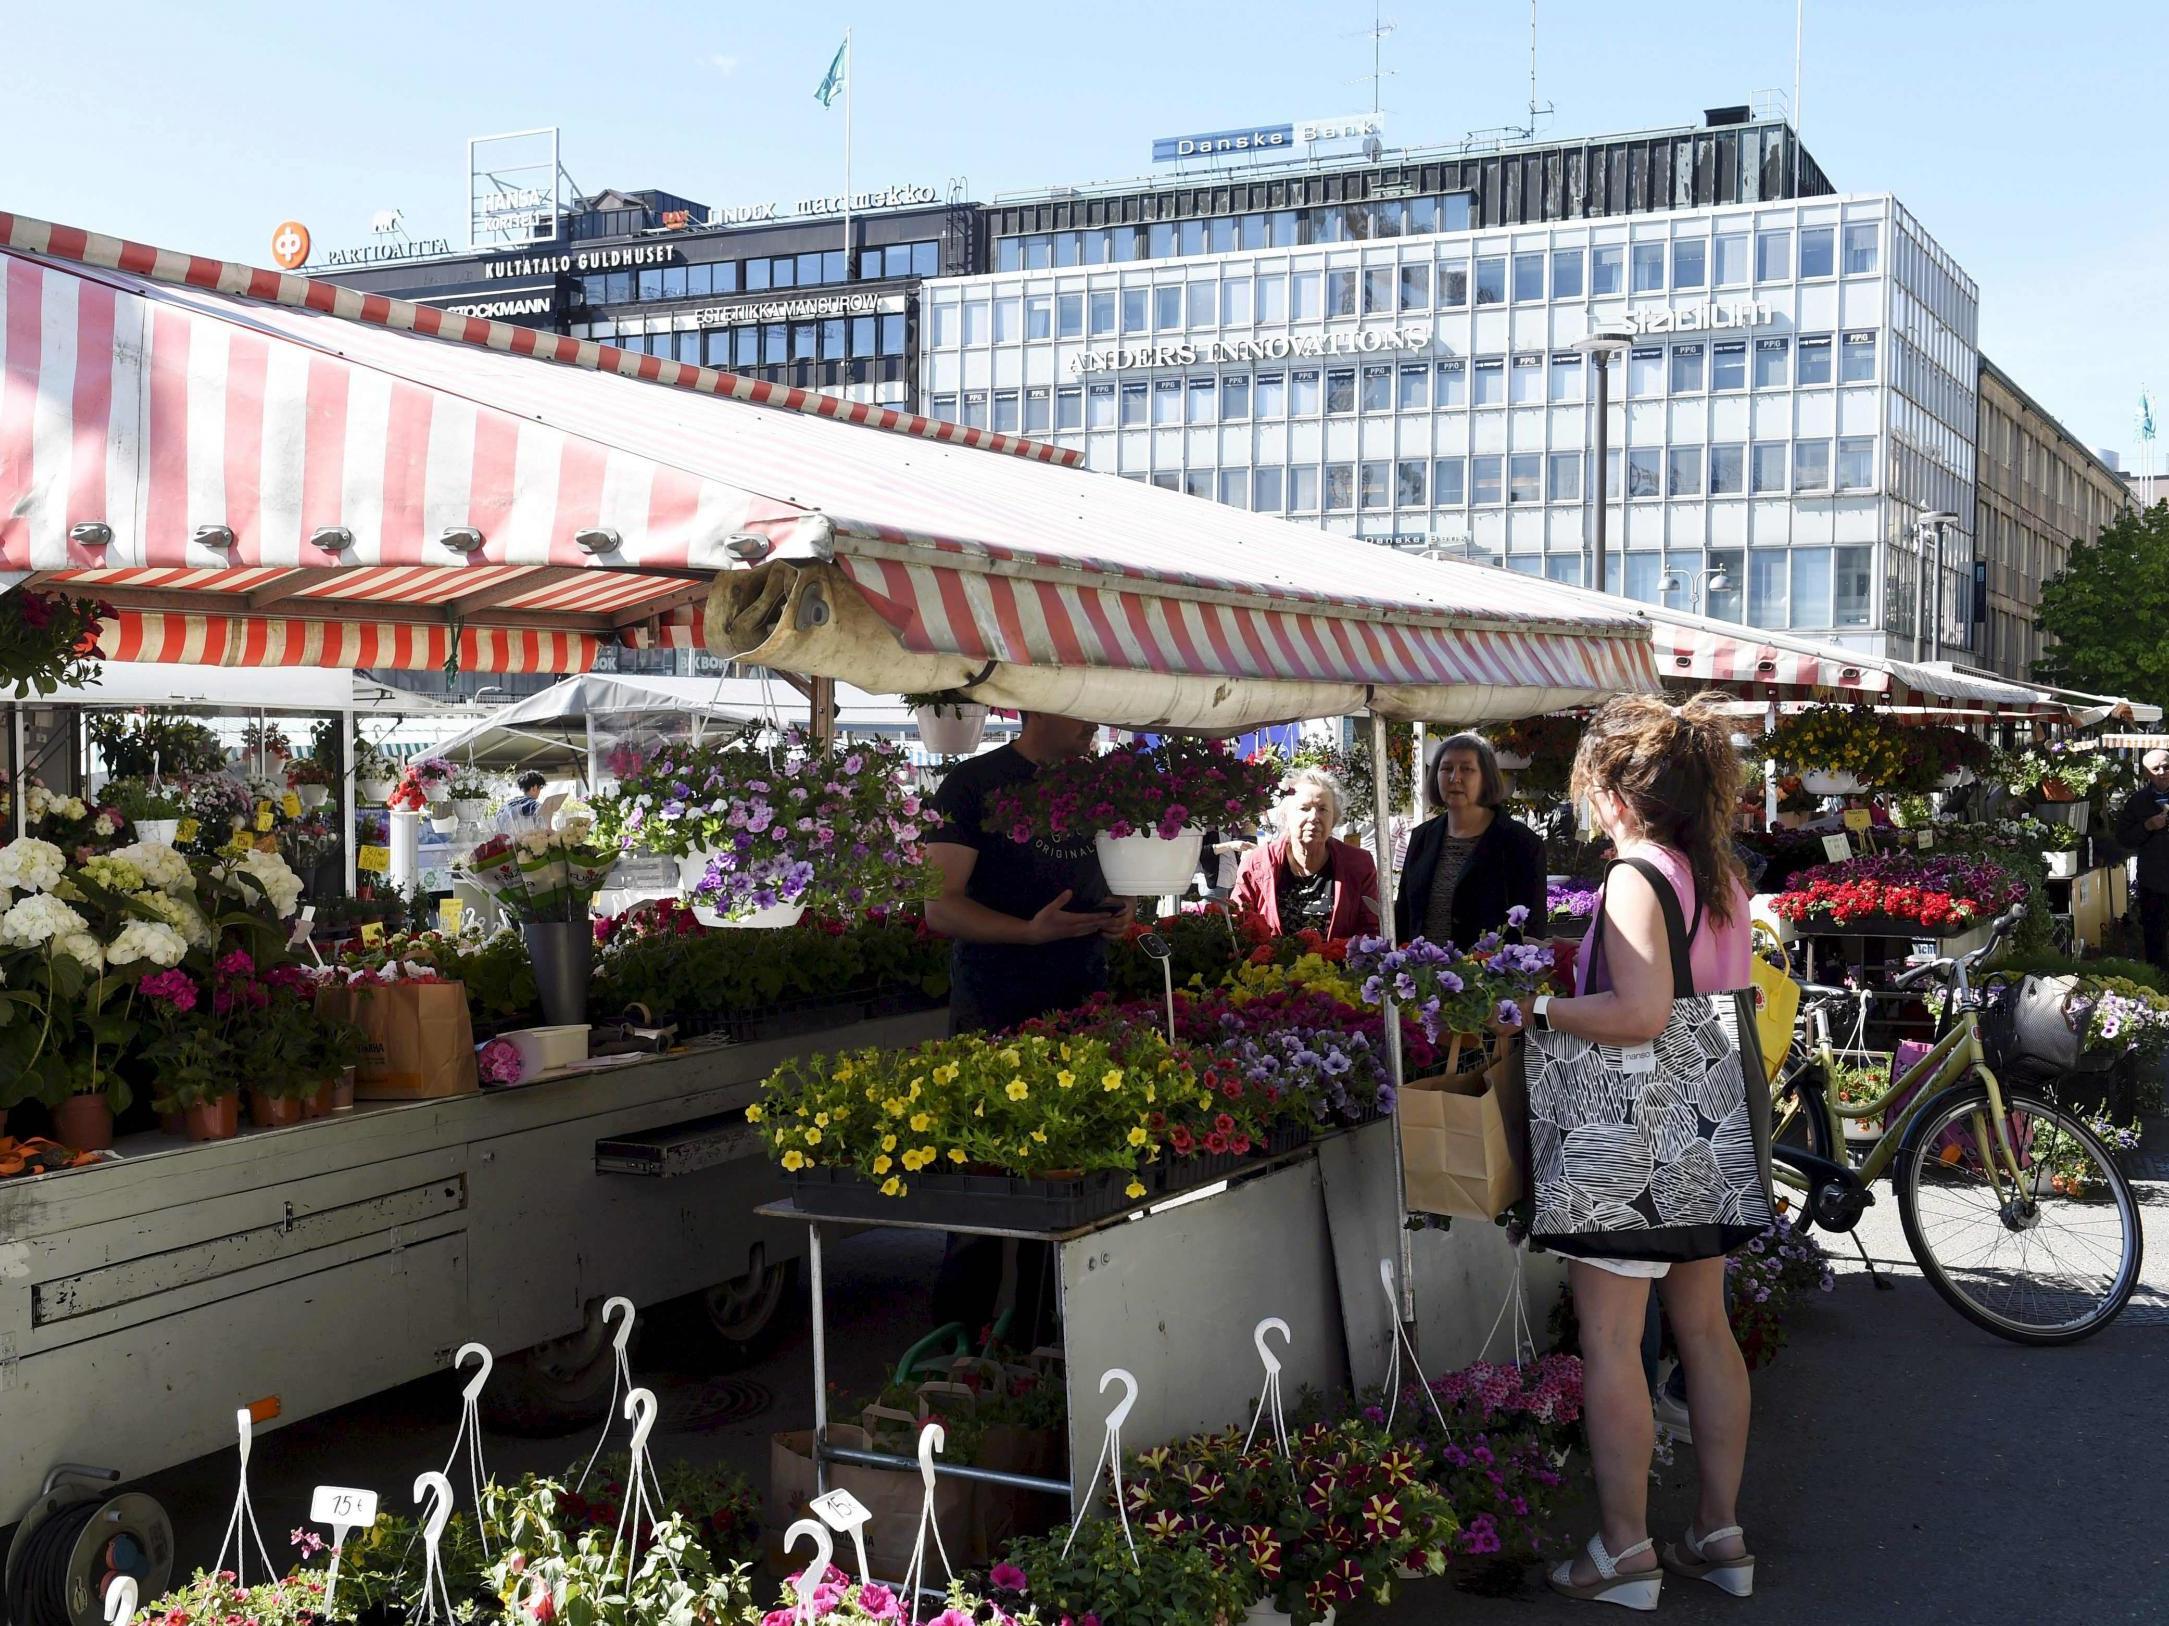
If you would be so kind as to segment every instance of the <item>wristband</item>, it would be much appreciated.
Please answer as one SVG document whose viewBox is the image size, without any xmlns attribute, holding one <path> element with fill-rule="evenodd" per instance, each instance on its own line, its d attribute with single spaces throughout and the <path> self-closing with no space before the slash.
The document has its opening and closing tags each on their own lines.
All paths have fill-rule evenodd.
<svg viewBox="0 0 2169 1626">
<path fill-rule="evenodd" d="M 1537 996 L 1532 1003 L 1529 1012 L 1529 1026 L 1538 1031 L 1552 1031 L 1548 1016 L 1548 1008 L 1553 996 L 1546 994 Z"/>
</svg>

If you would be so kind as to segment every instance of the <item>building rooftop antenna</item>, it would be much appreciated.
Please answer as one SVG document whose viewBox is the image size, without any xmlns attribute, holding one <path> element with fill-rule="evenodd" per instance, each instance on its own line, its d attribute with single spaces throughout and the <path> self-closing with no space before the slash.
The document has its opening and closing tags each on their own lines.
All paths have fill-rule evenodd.
<svg viewBox="0 0 2169 1626">
<path fill-rule="evenodd" d="M 1530 0 L 1530 90 L 1528 107 L 1529 121 L 1525 134 L 1532 140 L 1538 134 L 1538 119 L 1551 117 L 1556 111 L 1554 104 L 1548 102 L 1539 104 L 1537 90 L 1538 0 Z"/>
<path fill-rule="evenodd" d="M 1371 39 L 1373 48 L 1373 68 L 1369 76 L 1373 92 L 1371 112 L 1376 115 L 1382 112 L 1382 79 L 1395 76 L 1394 71 L 1383 68 L 1383 40 L 1396 29 L 1397 23 L 1382 17 L 1382 0 L 1374 0 L 1372 25 L 1367 29 L 1356 31 L 1361 35 L 1366 35 Z"/>
</svg>

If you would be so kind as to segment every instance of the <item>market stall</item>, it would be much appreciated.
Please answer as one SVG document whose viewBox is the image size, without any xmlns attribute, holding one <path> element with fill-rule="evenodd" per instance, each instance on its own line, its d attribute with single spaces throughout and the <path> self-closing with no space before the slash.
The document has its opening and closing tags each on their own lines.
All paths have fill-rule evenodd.
<svg viewBox="0 0 2169 1626">
<path fill-rule="evenodd" d="M 1129 727 L 1231 734 L 1265 723 L 1354 712 L 1467 721 L 1590 702 L 1653 681 L 1644 630 L 1618 612 L 1561 611 L 1549 587 L 1502 573 L 1418 563 L 1360 543 L 1085 473 L 1049 447 L 1 215 L 8 326 L 67 329 L 75 342 L 8 347 L 8 390 L 27 410 L 0 413 L 0 501 L 19 521 L 0 535 L 0 568 L 28 570 L 27 588 L 102 596 L 99 649 L 258 667 L 313 664 L 581 671 L 606 641 L 702 640 L 714 653 L 816 678 L 815 731 L 825 733 L 834 681 L 1090 716 Z M 1392 1134 L 1383 1127 L 1309 1154 L 1296 1179 L 1317 1183 L 1333 1260 L 1327 1303 L 1343 1312 L 1307 1346 L 1319 1378 L 1382 1376 L 1395 1322 L 1374 1313 L 1385 1259 L 1403 1314 L 1445 1342 L 1470 1339 L 1472 1267 L 1441 1235 L 1413 1244 L 1403 1226 Z M 597 1308 L 586 1288 L 555 1277 L 523 1284 L 536 1313 L 516 1336 L 576 1335 Z M 1221 1226 L 1227 1275 L 1269 1293 L 1278 1256 Z M 466 1125 L 439 1148 L 454 1173 L 498 1154 Z M 92 1192 L 130 1172 L 129 1163 L 51 1177 L 59 1188 Z M 214 1370 L 224 1329 L 195 1326 L 191 1364 Z M 1491 1296 L 1518 1268 L 1503 1247 L 1481 1290 Z M 194 1168 L 200 1148 L 145 1159 L 148 1170 Z M 329 1145 L 361 1119 L 298 1130 Z M 693 1056 L 684 1066 L 713 1082 L 716 1058 Z M 42 1249 L 27 1282 L 32 1298 L 49 1273 Z M 742 1258 L 741 1232 L 704 1256 Z M 523 1148 L 519 1179 L 548 1181 Z M 1198 1201 L 1246 1202 L 1207 1185 Z M 616 1233 L 622 1216 L 581 1216 Z"/>
</svg>

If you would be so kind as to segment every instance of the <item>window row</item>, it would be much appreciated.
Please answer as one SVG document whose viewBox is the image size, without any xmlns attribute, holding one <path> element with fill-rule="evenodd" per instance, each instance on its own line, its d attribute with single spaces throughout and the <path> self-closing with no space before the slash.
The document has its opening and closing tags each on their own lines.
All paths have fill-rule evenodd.
<svg viewBox="0 0 2169 1626">
<path fill-rule="evenodd" d="M 1576 353 L 1293 370 L 1284 374 L 1207 374 L 1025 390 L 1026 401 L 1040 401 L 1041 430 L 1107 429 L 1476 407 L 1581 403 L 1585 398 L 1585 363 Z M 1790 340 L 1757 340 L 1752 375 L 1744 343 L 1705 345 L 1698 343 L 1634 352 L 1628 365 L 1627 393 L 1630 398 L 1743 391 L 1751 375 L 1756 390 L 1831 384 L 1833 380 L 1832 340 L 1828 335 L 1801 339 L 1795 367 Z M 1844 335 L 1834 375 L 1843 383 L 1872 383 L 1875 378 L 1875 333 Z M 987 390 L 932 395 L 932 415 L 969 422 L 986 411 Z"/>
<path fill-rule="evenodd" d="M 1546 503 L 1579 504 L 1584 498 L 1584 457 L 1580 450 L 1429 458 L 1371 459 L 1249 468 L 1158 470 L 1149 475 L 1153 483 L 1258 512 L 1305 514 L 1356 509 L 1440 509 Z M 1837 440 L 1835 466 L 1829 440 L 1636 449 L 1607 454 L 1607 499 L 1617 501 L 1624 477 L 1627 498 L 1813 494 L 1874 489 L 1873 439 L 1848 437 Z M 998 392 L 991 428 L 1014 432 L 1020 428 L 1014 392 Z"/>
<path fill-rule="evenodd" d="M 1472 197 L 1464 192 L 1443 195 L 1349 203 L 1162 222 L 1014 235 L 995 240 L 996 270 L 1009 271 L 1117 263 L 1246 250 L 1347 243 L 1468 230 L 1473 222 Z"/>
<path fill-rule="evenodd" d="M 902 358 L 905 352 L 905 316 L 900 313 L 891 314 L 617 337 L 603 341 L 625 349 L 693 364 L 741 371 L 796 362 Z"/>
<path fill-rule="evenodd" d="M 597 274 L 573 279 L 573 303 L 596 307 L 685 298 L 700 298 L 845 282 L 844 252 L 840 249 Z M 924 241 L 860 248 L 859 281 L 909 277 L 928 278 L 940 275 L 940 242 Z"/>
</svg>

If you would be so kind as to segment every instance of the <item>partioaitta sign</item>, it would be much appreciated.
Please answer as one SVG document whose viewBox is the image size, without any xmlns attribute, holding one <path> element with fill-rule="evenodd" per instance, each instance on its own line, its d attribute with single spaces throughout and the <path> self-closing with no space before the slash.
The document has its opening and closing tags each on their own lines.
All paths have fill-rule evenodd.
<svg viewBox="0 0 2169 1626">
<path fill-rule="evenodd" d="M 1311 333 L 1250 338 L 1191 340 L 1082 352 L 1069 358 L 1068 371 L 1073 375 L 1148 368 L 1269 361 L 1420 350 L 1432 345 L 1432 328 L 1422 324 L 1403 327 L 1374 327 L 1331 333 Z"/>
<path fill-rule="evenodd" d="M 1770 304 L 1758 302 L 1740 302 L 1677 308 L 1646 308 L 1629 311 L 1625 319 L 1628 330 L 1637 335 L 1754 327 L 1770 324 L 1776 317 Z"/>
</svg>

